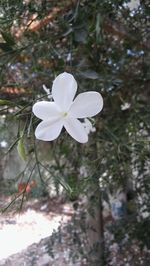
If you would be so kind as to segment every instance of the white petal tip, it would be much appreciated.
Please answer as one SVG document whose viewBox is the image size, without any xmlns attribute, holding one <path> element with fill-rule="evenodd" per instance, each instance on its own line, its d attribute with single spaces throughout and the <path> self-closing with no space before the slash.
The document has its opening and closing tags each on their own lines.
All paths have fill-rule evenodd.
<svg viewBox="0 0 150 266">
<path fill-rule="evenodd" d="M 87 139 L 81 140 L 80 141 L 75 139 L 78 143 L 82 144 L 86 144 L 88 141 L 88 136 Z"/>
</svg>

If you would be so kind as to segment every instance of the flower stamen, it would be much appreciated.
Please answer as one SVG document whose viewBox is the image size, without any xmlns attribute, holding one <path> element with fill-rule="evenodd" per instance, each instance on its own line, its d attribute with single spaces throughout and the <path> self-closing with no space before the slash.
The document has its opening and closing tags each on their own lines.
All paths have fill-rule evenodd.
<svg viewBox="0 0 150 266">
<path fill-rule="evenodd" d="M 66 112 L 64 112 L 63 115 L 63 117 L 67 117 L 68 113 Z"/>
</svg>

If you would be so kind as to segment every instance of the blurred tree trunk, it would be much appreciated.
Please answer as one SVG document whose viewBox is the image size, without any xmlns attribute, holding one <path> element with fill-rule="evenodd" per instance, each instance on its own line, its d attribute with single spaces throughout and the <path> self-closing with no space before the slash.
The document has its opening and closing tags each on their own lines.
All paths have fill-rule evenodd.
<svg viewBox="0 0 150 266">
<path fill-rule="evenodd" d="M 87 200 L 88 200 L 87 205 L 87 228 L 88 246 L 88 250 L 90 265 L 103 265 L 104 261 L 104 236 L 103 223 L 102 208 L 101 195 L 99 185 L 99 180 L 95 178 L 96 179 L 93 179 L 89 186 Z"/>
<path fill-rule="evenodd" d="M 94 266 L 95 265 L 104 265 L 104 231 L 103 224 L 102 205 L 102 201 L 100 188 L 99 179 L 99 172 L 96 166 L 93 166 L 93 171 L 95 174 L 91 176 L 90 181 L 87 188 L 87 226 L 88 250 L 90 265 Z M 96 160 L 97 158 L 97 145 L 98 144 L 94 143 L 93 148 L 92 160 Z"/>
</svg>

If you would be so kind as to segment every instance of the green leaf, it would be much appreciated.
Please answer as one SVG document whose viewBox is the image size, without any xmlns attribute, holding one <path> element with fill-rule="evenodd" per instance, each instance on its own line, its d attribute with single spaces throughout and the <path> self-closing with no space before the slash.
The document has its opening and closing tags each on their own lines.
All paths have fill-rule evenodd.
<svg viewBox="0 0 150 266">
<path fill-rule="evenodd" d="M 0 106 L 9 105 L 14 105 L 14 103 L 10 102 L 12 101 L 0 99 Z"/>
<path fill-rule="evenodd" d="M 0 49 L 4 51 L 5 52 L 12 52 L 13 50 L 11 46 L 9 44 L 5 43 L 0 43 Z"/>
<path fill-rule="evenodd" d="M 24 142 L 23 136 L 19 139 L 18 143 L 17 148 L 18 153 L 20 157 L 23 161 L 26 161 L 27 158 L 26 153 Z"/>
<path fill-rule="evenodd" d="M 14 46 L 15 45 L 15 41 L 11 34 L 8 32 L 1 31 L 1 34 L 5 42 L 10 46 Z"/>
<path fill-rule="evenodd" d="M 67 183 L 66 182 L 64 179 L 59 177 L 60 178 L 56 178 L 57 182 L 61 184 L 64 189 L 70 194 L 72 194 L 73 191 L 69 184 Z"/>
<path fill-rule="evenodd" d="M 96 39 L 97 43 L 100 43 L 102 40 L 102 18 L 100 14 L 97 14 L 96 21 L 96 30 L 95 28 L 96 32 Z"/>
</svg>

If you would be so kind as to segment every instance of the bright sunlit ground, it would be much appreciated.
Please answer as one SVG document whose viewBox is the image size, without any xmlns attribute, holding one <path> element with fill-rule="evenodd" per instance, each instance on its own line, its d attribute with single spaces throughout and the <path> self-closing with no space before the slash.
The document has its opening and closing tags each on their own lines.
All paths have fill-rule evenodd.
<svg viewBox="0 0 150 266">
<path fill-rule="evenodd" d="M 69 219 L 66 215 L 52 212 L 47 213 L 34 210 L 29 208 L 22 214 L 14 214 L 12 218 L 7 218 L 1 217 L 0 222 L 0 260 L 4 259 L 12 255 L 20 252 L 28 247 L 34 243 L 38 243 L 40 240 L 49 236 L 53 233 L 54 230 L 57 230 L 60 224 L 65 222 Z M 66 207 L 68 206 L 64 206 L 64 212 L 67 212 Z M 43 207 L 44 209 L 44 204 Z"/>
</svg>

